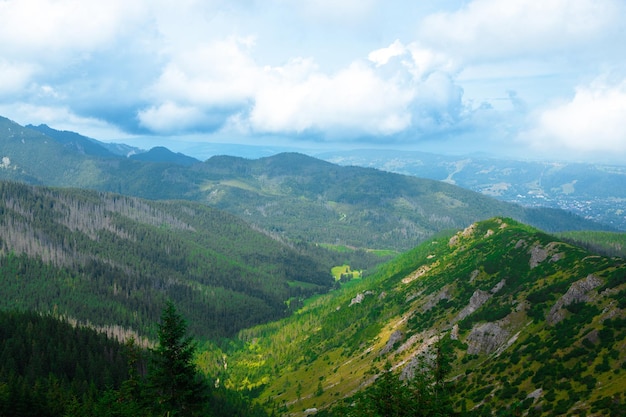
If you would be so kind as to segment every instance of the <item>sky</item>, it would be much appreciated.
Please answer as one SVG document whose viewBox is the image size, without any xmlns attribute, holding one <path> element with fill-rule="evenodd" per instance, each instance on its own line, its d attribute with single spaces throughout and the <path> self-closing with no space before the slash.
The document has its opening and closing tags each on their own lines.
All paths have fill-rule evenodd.
<svg viewBox="0 0 626 417">
<path fill-rule="evenodd" d="M 194 149 L 201 158 L 203 144 L 226 143 L 331 150 L 378 148 L 450 153 L 482 153 L 528 159 L 553 159 L 626 163 L 626 4 L 624 0 L 217 0 L 0 0 L 0 114 L 23 125 L 44 123 L 56 129 L 73 131 L 107 142 L 121 142 L 147 147 L 164 145 L 181 152 Z"/>
</svg>

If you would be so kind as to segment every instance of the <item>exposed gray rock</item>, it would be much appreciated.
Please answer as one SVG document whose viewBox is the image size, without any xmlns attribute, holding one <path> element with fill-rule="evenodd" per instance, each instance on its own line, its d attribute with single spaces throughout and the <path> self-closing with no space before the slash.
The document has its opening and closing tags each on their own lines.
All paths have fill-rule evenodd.
<svg viewBox="0 0 626 417">
<path fill-rule="evenodd" d="M 450 238 L 448 245 L 451 247 L 457 246 L 462 238 L 466 238 L 471 237 L 474 233 L 476 229 L 476 224 L 472 224 L 465 229 L 461 232 L 459 232 Z"/>
<path fill-rule="evenodd" d="M 472 282 L 477 278 L 480 273 L 480 270 L 477 269 L 471 272 L 473 273 L 470 274 L 470 278 L 469 282 L 471 283 Z"/>
<path fill-rule="evenodd" d="M 530 263 L 530 268 L 532 269 L 536 267 L 545 260 L 548 256 L 548 251 L 543 247 L 539 245 L 531 247 L 530 256 L 531 254 Z"/>
<path fill-rule="evenodd" d="M 484 304 L 492 295 L 491 293 L 481 290 L 476 290 L 471 297 L 469 303 L 457 316 L 453 321 L 454 322 L 460 321 L 474 312 Z"/>
<path fill-rule="evenodd" d="M 604 281 L 590 273 L 586 278 L 577 281 L 573 283 L 565 294 L 555 303 L 546 317 L 546 321 L 550 324 L 555 324 L 561 321 L 565 316 L 565 312 L 563 308 L 575 302 L 588 302 L 592 297 L 591 291 L 601 285 Z"/>
<path fill-rule="evenodd" d="M 400 341 L 404 338 L 404 334 L 401 331 L 397 330 L 391 334 L 389 339 L 387 343 L 383 349 L 381 350 L 380 355 L 384 355 L 390 352 L 393 348 L 396 343 Z"/>
<path fill-rule="evenodd" d="M 423 306 L 423 311 L 425 312 L 429 310 L 439 303 L 439 301 L 444 300 L 448 300 L 452 298 L 451 294 L 449 293 L 449 289 L 446 287 L 433 296 L 430 296 L 426 303 Z"/>
<path fill-rule="evenodd" d="M 503 288 L 506 283 L 506 281 L 507 280 L 503 279 L 495 285 L 490 291 L 492 294 L 496 294 L 498 292 Z"/>
<path fill-rule="evenodd" d="M 497 350 L 501 346 L 506 343 L 510 335 L 509 331 L 498 322 L 492 322 L 488 323 L 483 323 L 475 325 L 466 340 L 468 346 L 467 353 L 470 354 L 481 354 L 479 353 L 489 354 Z"/>
<path fill-rule="evenodd" d="M 459 326 L 458 324 L 454 324 L 451 330 L 450 335 L 451 339 L 454 340 L 458 340 L 459 338 Z"/>
<path fill-rule="evenodd" d="M 550 257 L 550 262 L 556 262 L 563 258 L 563 253 L 557 253 L 557 251 L 559 244 L 558 242 L 551 242 L 543 248 L 541 245 L 536 245 L 531 248 L 530 253 L 531 256 L 530 261 L 530 268 L 533 269 L 541 263 Z"/>
<path fill-rule="evenodd" d="M 363 293 L 361 293 L 357 294 L 354 298 L 353 297 L 349 306 L 351 306 L 355 304 L 359 304 L 364 300 L 366 296 L 375 294 L 371 291 L 366 291 Z"/>
<path fill-rule="evenodd" d="M 539 388 L 535 390 L 527 395 L 527 398 L 532 398 L 536 400 L 536 399 L 540 398 L 543 394 L 543 389 L 541 388 Z"/>
</svg>

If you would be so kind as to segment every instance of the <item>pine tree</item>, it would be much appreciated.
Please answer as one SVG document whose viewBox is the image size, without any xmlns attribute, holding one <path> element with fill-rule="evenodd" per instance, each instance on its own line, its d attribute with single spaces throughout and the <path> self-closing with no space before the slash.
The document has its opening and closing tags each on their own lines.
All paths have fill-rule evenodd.
<svg viewBox="0 0 626 417">
<path fill-rule="evenodd" d="M 161 415 L 178 416 L 193 416 L 201 409 L 205 401 L 206 393 L 206 384 L 199 374 L 193 362 L 196 346 L 192 338 L 186 335 L 187 325 L 182 316 L 178 314 L 172 302 L 168 302 L 163 310 L 158 328 L 159 345 L 153 350 L 151 367 L 148 377 L 148 387 L 156 412 Z"/>
</svg>

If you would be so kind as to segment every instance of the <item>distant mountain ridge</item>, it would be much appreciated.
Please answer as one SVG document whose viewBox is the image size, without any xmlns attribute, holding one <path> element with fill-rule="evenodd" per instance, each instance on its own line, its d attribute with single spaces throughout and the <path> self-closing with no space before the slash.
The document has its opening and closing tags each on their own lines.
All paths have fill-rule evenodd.
<svg viewBox="0 0 626 417">
<path fill-rule="evenodd" d="M 4 161 L 0 167 L 0 178 L 50 186 L 87 188 L 156 200 L 187 200 L 199 202 L 228 211 L 249 222 L 274 234 L 291 240 L 333 245 L 347 245 L 359 248 L 406 250 L 442 230 L 464 227 L 475 221 L 498 215 L 510 216 L 548 231 L 598 229 L 602 226 L 562 211 L 537 208 L 531 209 L 505 203 L 450 184 L 372 169 L 353 166 L 344 167 L 298 153 L 284 153 L 254 160 L 225 156 L 215 156 L 202 163 L 192 163 L 169 151 L 157 149 L 145 155 L 147 161 L 122 157 L 111 158 L 89 155 L 73 144 L 83 143 L 85 139 L 69 134 L 70 140 L 58 141 L 36 130 L 25 128 L 6 119 L 0 119 L 0 157 Z M 167 163 L 161 160 L 164 153 L 167 157 Z"/>
<path fill-rule="evenodd" d="M 285 153 L 255 160 L 223 156 L 210 158 L 205 163 L 192 167 L 203 174 L 201 201 L 210 205 L 233 213 L 268 230 L 275 230 L 297 240 L 344 244 L 360 247 L 407 249 L 422 241 L 438 231 L 466 226 L 474 221 L 498 215 L 507 215 L 549 231 L 565 229 L 596 229 L 600 226 L 561 210 L 531 209 L 505 203 L 459 187 L 442 182 L 354 166 L 343 167 L 298 153 Z"/>
<path fill-rule="evenodd" d="M 175 153 L 164 147 L 155 147 L 146 152 L 133 154 L 129 156 L 130 159 L 147 162 L 153 162 L 172 163 L 184 166 L 190 166 L 200 162 L 199 160 L 180 153 Z"/>
<path fill-rule="evenodd" d="M 86 137 L 74 132 L 66 131 L 60 131 L 50 128 L 48 125 L 42 124 L 37 126 L 31 125 L 24 126 L 29 129 L 35 130 L 43 134 L 56 140 L 61 143 L 67 150 L 87 155 L 105 158 L 111 158 L 121 156 L 121 155 L 113 152 L 102 144 L 92 139 Z"/>
<path fill-rule="evenodd" d="M 392 172 L 444 181 L 506 201 L 520 204 L 531 207 L 548 207 L 564 209 L 589 219 L 615 227 L 621 230 L 626 230 L 626 216 L 622 208 L 626 200 L 626 166 L 607 165 L 549 161 L 518 161 L 507 159 L 471 155 L 449 156 L 407 151 L 379 150 L 354 150 L 347 152 L 327 152 L 317 155 L 322 159 L 342 165 L 353 165 L 377 168 Z"/>
</svg>

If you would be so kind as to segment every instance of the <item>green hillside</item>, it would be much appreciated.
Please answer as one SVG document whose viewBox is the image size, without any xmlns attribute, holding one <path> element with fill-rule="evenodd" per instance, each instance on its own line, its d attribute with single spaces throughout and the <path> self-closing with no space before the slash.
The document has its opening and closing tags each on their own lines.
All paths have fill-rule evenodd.
<svg viewBox="0 0 626 417">
<path fill-rule="evenodd" d="M 364 249 L 408 250 L 437 232 L 465 227 L 473 222 L 496 216 L 507 216 L 548 231 L 596 230 L 604 227 L 561 210 L 522 207 L 500 201 L 450 184 L 366 168 L 339 166 L 297 153 L 286 153 L 254 160 L 218 155 L 202 163 L 153 162 L 161 158 L 157 155 L 143 155 L 151 161 L 143 161 L 95 151 L 90 153 L 67 131 L 55 139 L 36 130 L 26 128 L 0 117 L 0 178 L 58 187 L 79 187 L 155 200 L 182 200 L 195 201 L 227 211 L 281 238 L 296 242 L 349 246 Z"/>
<path fill-rule="evenodd" d="M 564 232 L 557 234 L 561 238 L 579 246 L 582 246 L 596 252 L 609 256 L 615 256 L 626 257 L 626 233 L 593 231 L 573 231 L 569 232 Z"/>
<path fill-rule="evenodd" d="M 207 353 L 204 364 L 228 386 L 257 391 L 260 403 L 277 404 L 285 415 L 305 415 L 314 409 L 333 415 L 332 409 L 374 382 L 388 360 L 397 374 L 406 377 L 419 371 L 420 360 L 437 340 L 446 334 L 454 348 L 450 375 L 453 387 L 452 404 L 458 412 L 464 410 L 470 415 L 500 415 L 504 412 L 534 415 L 613 415 L 610 410 L 626 410 L 626 263 L 624 259 L 599 256 L 505 217 L 473 224 L 459 233 L 428 241 L 385 265 L 373 276 L 351 282 L 340 290 L 312 299 L 291 318 L 241 331 L 236 342 L 224 357 Z"/>
<path fill-rule="evenodd" d="M 314 257 L 274 239 L 229 214 L 200 204 L 180 201 L 156 202 L 84 190 L 42 188 L 0 181 L 0 308 L 49 312 L 83 322 L 88 322 L 111 333 L 137 332 L 144 336 L 149 333 L 149 324 L 154 323 L 166 299 L 174 300 L 190 320 L 192 333 L 206 338 L 230 335 L 245 327 L 281 317 L 289 313 L 289 308 L 297 308 L 298 300 L 317 292 L 324 292 L 335 283 L 330 271 L 332 261 Z"/>
<path fill-rule="evenodd" d="M 505 203 L 449 184 L 360 167 L 342 167 L 300 154 L 287 153 L 256 160 L 222 156 L 211 158 L 203 164 L 193 166 L 208 178 L 203 184 L 203 202 L 235 214 L 268 230 L 283 234 L 291 239 L 372 248 L 407 250 L 438 232 L 465 227 L 472 222 L 499 215 L 509 216 L 548 231 L 596 229 L 598 225 L 563 211 L 550 209 L 531 209 Z"/>
</svg>

